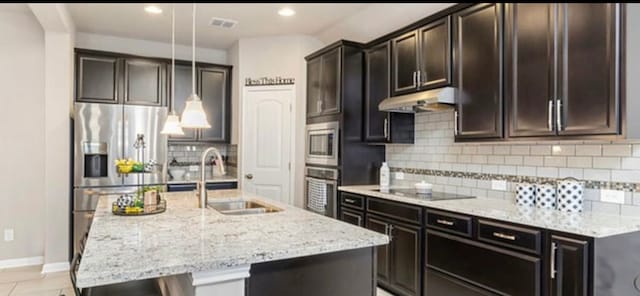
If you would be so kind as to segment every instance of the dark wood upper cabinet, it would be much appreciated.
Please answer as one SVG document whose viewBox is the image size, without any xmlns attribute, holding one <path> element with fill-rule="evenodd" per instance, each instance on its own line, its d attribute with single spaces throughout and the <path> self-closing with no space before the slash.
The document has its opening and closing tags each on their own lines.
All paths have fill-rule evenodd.
<svg viewBox="0 0 640 296">
<path fill-rule="evenodd" d="M 169 92 L 169 103 L 173 98 L 173 107 L 176 113 L 179 117 L 183 112 L 188 98 L 192 92 L 192 78 L 191 65 L 175 65 L 175 97 L 171 98 Z M 169 141 L 193 141 L 197 140 L 197 134 L 195 129 L 190 129 L 184 128 L 184 135 L 180 136 L 176 135 L 169 135 Z M 171 72 L 169 71 L 168 82 L 171 78 Z M 171 83 L 169 82 L 169 91 L 171 91 Z"/>
<path fill-rule="evenodd" d="M 503 134 L 503 122 L 502 63 L 502 4 L 477 4 L 454 14 L 454 48 L 457 73 L 456 78 L 458 96 L 457 100 L 455 124 L 456 139 L 493 138 L 501 138 Z"/>
<path fill-rule="evenodd" d="M 392 78 L 393 94 L 398 95 L 415 91 L 418 86 L 417 82 L 418 64 L 418 36 L 417 31 L 412 31 L 392 40 L 393 72 Z"/>
<path fill-rule="evenodd" d="M 557 296 L 563 295 L 578 296 L 589 296 L 589 243 L 585 241 L 553 235 L 551 237 L 552 274 L 551 277 L 551 291 L 550 295 Z"/>
<path fill-rule="evenodd" d="M 124 103 L 136 105 L 161 106 L 165 105 L 166 89 L 166 63 L 161 61 L 157 61 L 142 59 L 124 59 Z"/>
<path fill-rule="evenodd" d="M 117 57 L 102 55 L 83 53 L 76 53 L 76 71 L 75 90 L 76 101 L 81 102 L 111 103 L 115 104 L 120 103 L 119 92 L 119 73 L 121 64 Z"/>
<path fill-rule="evenodd" d="M 341 92 L 342 91 L 341 82 L 343 78 L 342 67 L 342 48 L 338 47 L 331 50 L 317 57 L 307 60 L 307 118 L 341 113 Z"/>
<path fill-rule="evenodd" d="M 307 62 L 307 117 L 312 117 L 316 116 L 321 115 L 322 111 L 322 103 L 321 68 L 321 57 L 319 57 L 314 59 Z"/>
<path fill-rule="evenodd" d="M 230 89 L 229 78 L 229 71 L 227 68 L 215 67 L 197 67 L 198 77 L 198 92 L 202 100 L 204 109 L 210 124 L 211 128 L 200 130 L 199 140 L 207 142 L 219 142 L 228 143 L 230 139 L 229 127 L 230 121 L 230 95 L 228 91 Z"/>
<path fill-rule="evenodd" d="M 341 48 L 336 48 L 322 56 L 322 74 L 321 78 L 322 96 L 322 111 L 323 115 L 340 113 L 341 88 L 340 84 L 342 76 L 341 73 Z"/>
<path fill-rule="evenodd" d="M 419 66 L 420 64 L 419 87 L 422 89 L 427 89 L 445 86 L 449 85 L 451 81 L 451 26 L 450 17 L 448 16 L 432 23 L 422 28 L 418 29 L 420 43 L 419 50 Z"/>
<path fill-rule="evenodd" d="M 559 88 L 558 101 L 560 118 L 558 122 L 558 135 L 585 135 L 616 134 L 620 133 L 620 50 L 620 32 L 621 28 L 620 13 L 622 3 L 565 3 L 558 5 L 558 43 L 559 52 L 558 57 L 559 74 L 557 83 Z"/>
<path fill-rule="evenodd" d="M 364 140 L 368 142 L 391 143 L 414 143 L 414 114 L 394 113 L 379 111 L 378 106 L 382 100 L 389 97 L 390 61 L 390 43 L 386 42 L 372 47 L 365 52 L 365 102 L 364 125 Z"/>
<path fill-rule="evenodd" d="M 548 3 L 515 3 L 506 5 L 505 20 L 505 97 L 507 105 L 507 116 L 509 120 L 509 137 L 538 136 L 544 136 L 555 135 L 554 98 L 554 4 Z"/>
</svg>

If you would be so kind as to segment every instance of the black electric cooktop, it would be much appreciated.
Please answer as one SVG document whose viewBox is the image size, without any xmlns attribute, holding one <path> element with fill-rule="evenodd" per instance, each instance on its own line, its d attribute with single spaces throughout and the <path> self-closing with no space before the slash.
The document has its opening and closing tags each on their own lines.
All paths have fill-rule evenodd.
<svg viewBox="0 0 640 296">
<path fill-rule="evenodd" d="M 465 199 L 469 199 L 476 198 L 473 196 L 462 195 L 449 193 L 439 192 L 433 192 L 429 194 L 425 194 L 419 193 L 414 189 L 393 189 L 385 190 L 375 189 L 374 191 L 391 194 L 399 196 L 420 199 L 432 201 L 445 200 Z"/>
</svg>

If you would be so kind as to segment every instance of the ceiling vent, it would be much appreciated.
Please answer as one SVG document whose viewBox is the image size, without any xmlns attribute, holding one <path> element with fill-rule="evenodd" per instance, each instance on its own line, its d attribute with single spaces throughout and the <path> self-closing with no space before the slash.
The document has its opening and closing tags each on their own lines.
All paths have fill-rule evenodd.
<svg viewBox="0 0 640 296">
<path fill-rule="evenodd" d="M 213 17 L 209 23 L 210 26 L 218 27 L 228 29 L 230 29 L 234 27 L 238 24 L 238 21 L 234 20 L 221 18 L 217 17 Z"/>
</svg>

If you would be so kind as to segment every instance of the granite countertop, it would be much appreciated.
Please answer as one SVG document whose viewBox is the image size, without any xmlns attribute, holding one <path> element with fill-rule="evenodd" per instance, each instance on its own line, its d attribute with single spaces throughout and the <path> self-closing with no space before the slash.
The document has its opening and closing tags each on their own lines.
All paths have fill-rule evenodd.
<svg viewBox="0 0 640 296">
<path fill-rule="evenodd" d="M 191 192 L 164 193 L 167 203 L 167 212 L 157 215 L 133 217 L 114 216 L 109 209 L 114 198 L 102 197 L 98 204 L 77 276 L 77 286 L 82 288 L 164 276 L 211 270 L 256 263 L 388 244 L 388 236 L 301 209 L 234 189 L 209 191 L 209 200 L 240 199 L 258 200 L 282 208 L 282 212 L 237 216 L 221 214 L 215 210 L 197 208 L 197 197 Z"/>
<path fill-rule="evenodd" d="M 622 216 L 589 212 L 579 213 L 566 213 L 555 210 L 538 209 L 534 207 L 525 207 L 517 206 L 514 202 L 499 199 L 481 198 L 453 200 L 429 201 L 417 198 L 399 196 L 387 193 L 383 193 L 372 190 L 380 188 L 376 185 L 364 185 L 360 186 L 341 186 L 338 190 L 347 192 L 380 198 L 438 209 L 515 223 L 597 238 L 633 232 L 640 231 L 640 217 Z"/>
<path fill-rule="evenodd" d="M 206 179 L 206 183 L 217 183 L 234 182 L 238 182 L 238 178 L 234 175 L 214 176 L 207 174 Z M 187 184 L 199 182 L 200 174 L 198 173 L 192 174 L 190 178 L 173 179 L 169 176 L 168 179 L 167 184 Z"/>
</svg>

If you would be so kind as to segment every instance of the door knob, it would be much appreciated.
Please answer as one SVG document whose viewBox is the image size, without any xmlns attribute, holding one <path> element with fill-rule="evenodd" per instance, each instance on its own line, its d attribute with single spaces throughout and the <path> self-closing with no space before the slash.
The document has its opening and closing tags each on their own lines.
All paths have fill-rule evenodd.
<svg viewBox="0 0 640 296">
<path fill-rule="evenodd" d="M 246 173 L 245 178 L 250 180 L 253 179 L 253 175 L 251 174 L 247 174 Z"/>
</svg>

